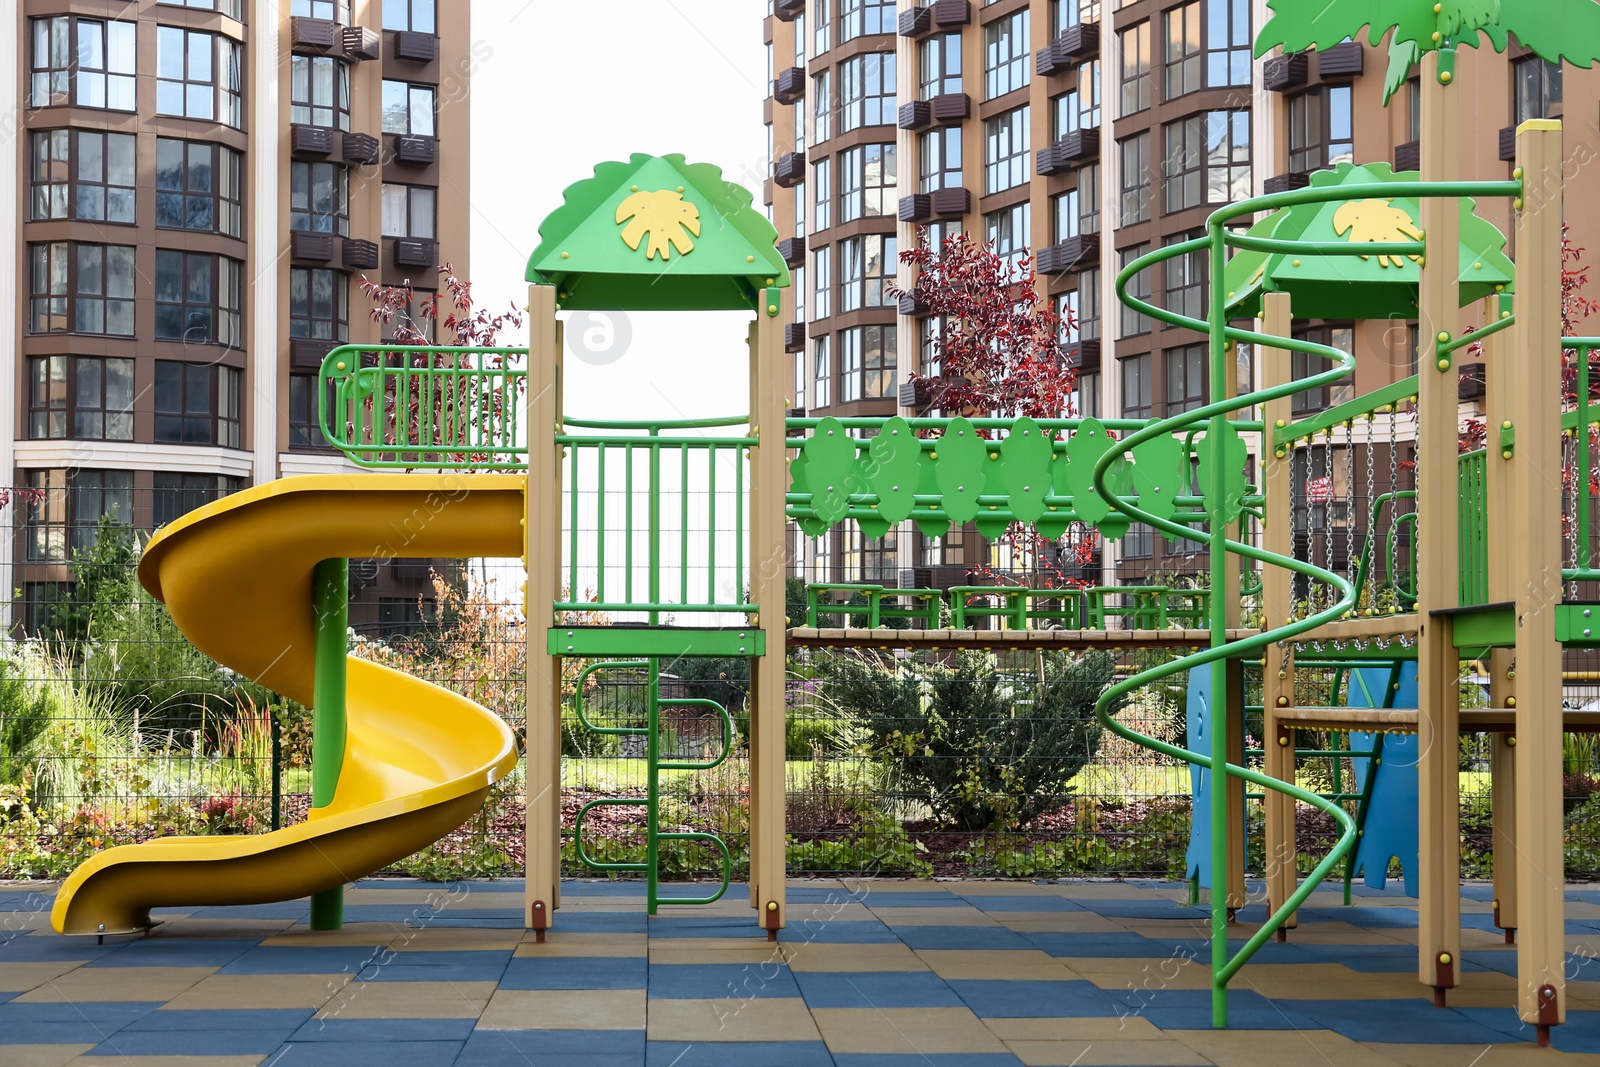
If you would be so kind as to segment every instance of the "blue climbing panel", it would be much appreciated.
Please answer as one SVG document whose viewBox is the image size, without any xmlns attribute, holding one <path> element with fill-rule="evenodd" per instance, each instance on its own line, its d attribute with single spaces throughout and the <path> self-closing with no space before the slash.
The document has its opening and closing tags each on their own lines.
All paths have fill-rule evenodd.
<svg viewBox="0 0 1600 1067">
<path fill-rule="evenodd" d="M 1191 834 L 1186 856 L 1185 877 L 1198 879 L 1199 886 L 1209 889 L 1212 883 L 1210 870 L 1211 842 L 1210 771 L 1196 764 L 1189 764 L 1192 805 Z M 1202 753 L 1210 751 L 1211 705 L 1210 694 L 1211 668 L 1207 666 L 1189 672 L 1188 694 L 1186 716 L 1188 749 Z M 1247 825 L 1241 824 L 1238 833 L 1247 834 Z M 1224 719 L 1223 709 L 1218 707 L 1219 719 Z"/>
<path fill-rule="evenodd" d="M 1352 759 L 1357 789 L 1364 789 L 1369 771 L 1375 774 L 1363 834 L 1356 846 L 1355 871 L 1369 888 L 1384 889 L 1391 859 L 1400 861 L 1406 895 L 1417 896 L 1418 818 L 1418 737 L 1414 734 L 1392 734 L 1385 736 L 1377 768 L 1369 768 L 1369 758 Z M 1399 687 L 1387 704 L 1383 696 L 1391 674 L 1388 668 L 1363 668 L 1352 671 L 1348 689 L 1347 707 L 1417 707 L 1417 665 L 1410 661 L 1400 666 Z M 1351 747 L 1359 751 L 1372 750 L 1375 739 L 1373 734 L 1351 733 Z"/>
</svg>

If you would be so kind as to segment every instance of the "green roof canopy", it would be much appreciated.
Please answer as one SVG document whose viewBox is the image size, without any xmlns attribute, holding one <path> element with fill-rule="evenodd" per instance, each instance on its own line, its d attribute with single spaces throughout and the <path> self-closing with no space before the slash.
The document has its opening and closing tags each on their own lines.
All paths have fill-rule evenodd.
<svg viewBox="0 0 1600 1067">
<path fill-rule="evenodd" d="M 1373 255 L 1368 257 L 1270 253 L 1245 250 L 1234 255 L 1223 269 L 1227 305 L 1234 316 L 1254 315 L 1260 308 L 1262 293 L 1278 291 L 1290 293 L 1294 316 L 1339 319 L 1369 319 L 1416 316 L 1419 266 L 1411 256 Z M 1295 205 L 1270 214 L 1250 228 L 1250 235 L 1313 242 L 1403 241 L 1417 236 L 1418 201 L 1405 195 L 1404 184 L 1417 181 L 1417 172 L 1394 173 L 1388 163 L 1344 164 L 1310 175 L 1314 187 L 1374 185 L 1369 199 Z M 1472 199 L 1460 197 L 1459 300 L 1463 306 L 1492 293 L 1513 290 L 1513 265 L 1504 252 L 1505 238 L 1493 224 L 1475 214 Z"/>
<path fill-rule="evenodd" d="M 532 283 L 557 286 L 559 306 L 575 310 L 753 310 L 766 304 L 765 288 L 790 284 L 787 267 L 775 248 L 776 230 L 753 205 L 751 194 L 741 186 L 723 180 L 720 169 L 711 164 L 687 164 L 682 155 L 634 154 L 629 161 L 598 164 L 592 176 L 566 188 L 563 204 L 540 223 L 541 243 L 530 258 L 525 278 Z"/>
</svg>

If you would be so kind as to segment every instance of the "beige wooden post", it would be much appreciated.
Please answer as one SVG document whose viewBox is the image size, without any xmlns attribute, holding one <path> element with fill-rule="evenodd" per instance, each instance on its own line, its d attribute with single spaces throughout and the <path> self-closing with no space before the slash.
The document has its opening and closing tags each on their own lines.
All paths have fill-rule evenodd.
<svg viewBox="0 0 1600 1067">
<path fill-rule="evenodd" d="M 1487 598 L 1490 603 L 1512 602 L 1516 594 L 1506 565 L 1516 550 L 1510 539 L 1510 486 L 1493 444 L 1498 440 L 1498 428 L 1511 417 L 1511 383 L 1520 370 L 1510 365 L 1511 348 L 1502 341 L 1506 334 L 1493 334 L 1484 340 L 1486 388 L 1485 418 L 1489 431 L 1488 475 L 1486 481 Z M 1492 808 L 1492 840 L 1495 924 L 1505 931 L 1506 944 L 1514 943 L 1518 909 L 1515 821 L 1516 769 L 1514 733 L 1489 734 Z M 1498 708 L 1516 707 L 1516 690 L 1512 667 L 1514 655 L 1511 649 L 1492 649 L 1487 659 L 1490 705 Z M 1488 297 L 1482 302 L 1484 325 L 1494 322 L 1499 314 L 1499 297 Z"/>
<path fill-rule="evenodd" d="M 787 492 L 785 373 L 786 358 L 776 305 L 759 306 L 750 334 L 750 403 L 752 434 L 760 442 L 750 450 L 749 504 L 751 601 L 760 613 L 751 623 L 765 634 L 765 653 L 752 661 L 750 765 L 750 831 L 751 903 L 758 911 L 758 922 L 773 940 L 785 921 L 786 822 L 785 817 L 785 687 L 786 653 L 785 579 L 788 571 L 784 500 Z"/>
<path fill-rule="evenodd" d="M 1517 261 L 1517 303 L 1515 333 L 1510 346 L 1520 363 L 1513 376 L 1511 418 L 1517 440 L 1499 465 L 1510 483 L 1509 533 L 1517 551 L 1505 553 L 1516 604 L 1516 779 L 1515 844 L 1520 904 L 1517 950 L 1519 1016 L 1536 1027 L 1540 1045 L 1548 1043 L 1548 1027 L 1565 1019 L 1562 776 L 1562 649 L 1556 639 L 1555 615 L 1562 593 L 1561 497 L 1560 388 L 1562 180 L 1561 124 L 1554 120 L 1530 120 L 1518 127 L 1516 160 L 1525 188 L 1514 226 Z M 1490 429 L 1491 448 L 1498 433 Z"/>
<path fill-rule="evenodd" d="M 1265 403 L 1262 450 L 1264 502 L 1263 549 L 1282 556 L 1292 556 L 1291 472 L 1292 450 L 1277 451 L 1273 442 L 1273 430 L 1292 421 L 1291 395 Z M 1294 731 L 1281 722 L 1280 712 L 1294 704 L 1293 648 L 1272 643 L 1266 649 L 1263 690 L 1264 716 L 1264 765 L 1266 773 L 1284 782 L 1295 782 Z M 1291 896 L 1297 886 L 1295 801 L 1278 791 L 1264 791 L 1266 885 L 1269 908 L 1279 906 Z M 1262 628 L 1280 627 L 1289 621 L 1292 610 L 1292 574 L 1283 567 L 1263 566 Z M 1292 326 L 1289 294 L 1271 293 L 1264 295 L 1261 333 L 1282 337 L 1289 336 Z M 1287 349 L 1262 347 L 1258 350 L 1263 390 L 1292 381 L 1291 355 Z M 1286 930 L 1298 924 L 1293 915 L 1278 932 L 1279 941 L 1286 939 Z"/>
<path fill-rule="evenodd" d="M 1427 243 L 1419 280 L 1419 334 L 1417 496 L 1418 527 L 1414 555 L 1418 591 L 1419 797 L 1419 980 L 1435 990 L 1435 1005 L 1444 1006 L 1445 990 L 1457 984 L 1460 937 L 1459 859 L 1458 661 L 1449 617 L 1430 613 L 1458 605 L 1458 376 L 1449 360 L 1439 369 L 1438 340 L 1455 335 L 1459 319 L 1458 288 L 1459 208 L 1456 198 L 1422 198 L 1419 221 Z M 1451 88 L 1439 82 L 1438 52 L 1427 52 L 1422 63 L 1422 124 L 1428 135 L 1421 143 L 1420 176 L 1424 182 L 1454 179 L 1458 164 L 1458 103 Z"/>
<path fill-rule="evenodd" d="M 552 605 L 560 599 L 561 494 L 560 451 L 555 441 L 561 419 L 561 328 L 555 317 L 555 288 L 536 284 L 529 289 L 530 334 L 527 389 L 528 459 L 525 528 L 527 681 L 525 784 L 526 804 L 525 841 L 525 914 L 539 941 L 552 923 L 554 909 L 559 906 L 560 850 L 560 767 L 561 659 L 548 654 L 548 636 L 554 622 Z"/>
</svg>

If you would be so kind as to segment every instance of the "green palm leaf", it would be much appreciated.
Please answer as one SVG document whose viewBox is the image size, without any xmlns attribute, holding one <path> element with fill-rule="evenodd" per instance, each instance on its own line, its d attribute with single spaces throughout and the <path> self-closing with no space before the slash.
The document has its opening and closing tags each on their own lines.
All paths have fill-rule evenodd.
<svg viewBox="0 0 1600 1067">
<path fill-rule="evenodd" d="M 1501 0 L 1499 15 L 1493 23 L 1500 36 L 1495 43 L 1496 50 L 1504 50 L 1506 33 L 1514 34 L 1519 42 L 1550 62 L 1565 62 L 1588 69 L 1600 56 L 1600 4 L 1592 0 Z"/>
<path fill-rule="evenodd" d="M 1278 45 L 1289 52 L 1315 48 L 1321 51 L 1359 34 L 1364 27 L 1370 40 L 1376 47 L 1392 30 L 1394 41 L 1416 42 L 1422 49 L 1438 46 L 1432 34 L 1439 32 L 1441 41 L 1448 40 L 1464 30 L 1474 30 L 1492 22 L 1500 5 L 1497 0 L 1441 0 L 1436 13 L 1434 0 L 1269 0 L 1268 6 L 1274 13 L 1257 37 L 1255 49 L 1258 56 Z"/>
</svg>

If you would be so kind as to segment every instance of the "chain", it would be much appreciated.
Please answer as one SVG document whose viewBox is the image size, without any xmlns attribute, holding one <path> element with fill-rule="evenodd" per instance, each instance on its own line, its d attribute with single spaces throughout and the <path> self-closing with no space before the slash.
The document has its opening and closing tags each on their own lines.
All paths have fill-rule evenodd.
<svg viewBox="0 0 1600 1067">
<path fill-rule="evenodd" d="M 1388 415 L 1388 431 L 1389 493 L 1397 492 L 1400 484 L 1399 479 L 1397 430 L 1397 405 L 1391 405 Z M 1397 498 L 1391 501 L 1388 528 L 1384 542 L 1385 546 L 1384 558 L 1385 582 L 1392 587 L 1396 580 L 1391 568 L 1391 556 L 1387 547 L 1395 540 L 1399 515 L 1399 503 Z"/>
<path fill-rule="evenodd" d="M 1353 577 L 1356 568 L 1354 547 L 1355 543 L 1354 522 L 1355 500 L 1353 421 L 1346 424 L 1344 453 L 1345 465 L 1345 511 L 1346 573 Z"/>
<path fill-rule="evenodd" d="M 1366 522 L 1367 516 L 1373 514 L 1375 479 L 1374 469 L 1375 461 L 1373 444 L 1374 436 L 1373 417 L 1370 413 L 1366 419 L 1366 493 L 1362 509 L 1362 519 Z M 1370 556 L 1368 580 L 1368 594 L 1370 604 L 1376 607 L 1376 599 L 1372 592 L 1372 572 L 1376 562 L 1376 546 L 1373 542 L 1374 523 L 1365 530 L 1365 538 Z"/>
</svg>

